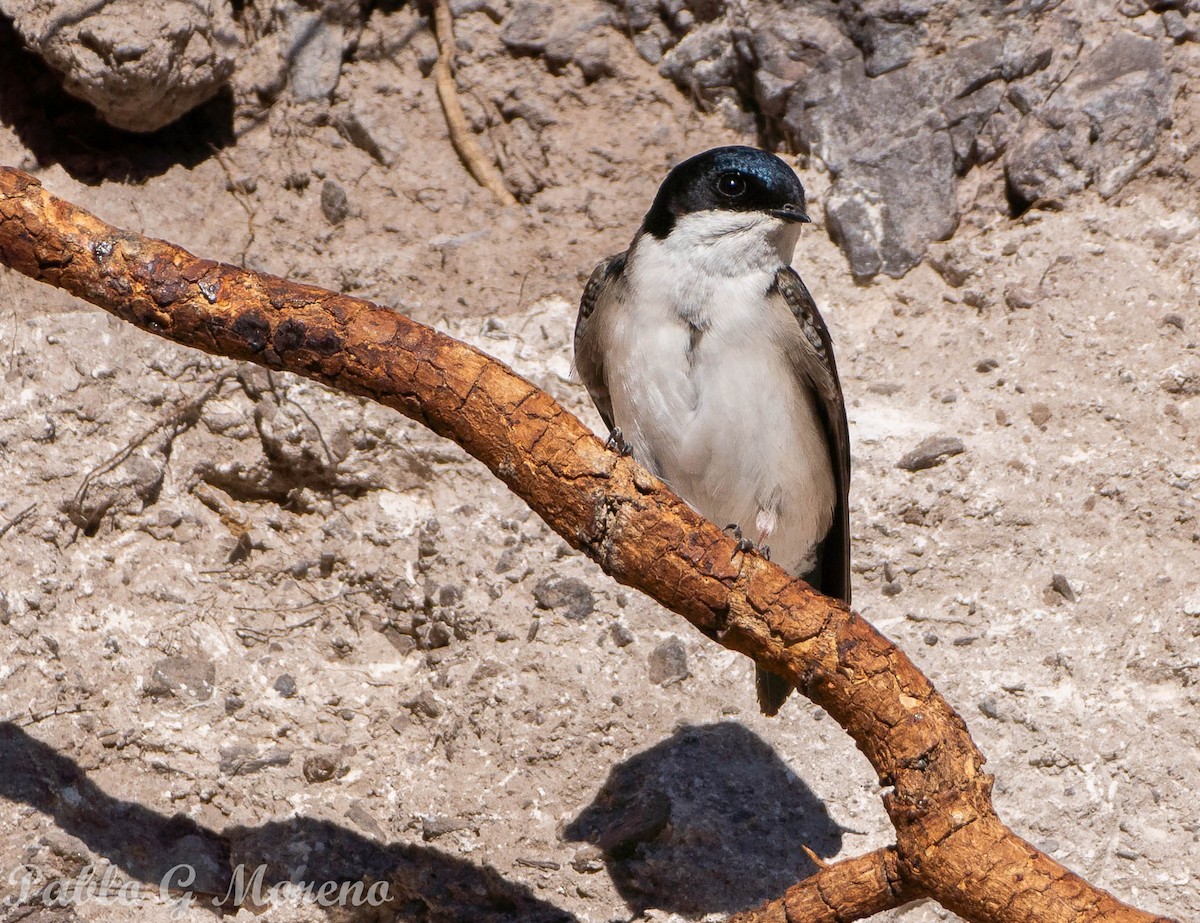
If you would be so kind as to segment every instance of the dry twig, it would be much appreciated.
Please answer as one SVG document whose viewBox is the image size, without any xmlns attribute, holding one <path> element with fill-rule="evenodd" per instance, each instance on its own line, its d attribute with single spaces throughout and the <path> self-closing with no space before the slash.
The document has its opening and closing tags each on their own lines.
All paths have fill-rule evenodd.
<svg viewBox="0 0 1200 923">
<path fill-rule="evenodd" d="M 517 200 L 504 184 L 501 175 L 484 152 L 469 127 L 457 93 L 453 73 L 453 62 L 455 54 L 455 43 L 453 31 L 453 17 L 448 0 L 434 0 L 433 6 L 435 35 L 438 47 L 438 56 L 434 70 L 436 87 L 446 120 L 451 141 L 462 162 L 480 185 L 492 192 L 502 205 L 516 205 Z"/>
<path fill-rule="evenodd" d="M 740 918 L 744 921 L 852 920 L 925 896 L 978 923 L 1168 923 L 1122 903 L 1072 873 L 1003 826 L 991 804 L 992 781 L 964 723 L 904 654 L 860 617 L 757 556 L 734 555 L 734 541 L 702 518 L 635 462 L 612 452 L 557 402 L 494 359 L 399 314 L 351 297 L 197 258 L 178 247 L 114 228 L 44 190 L 36 178 L 0 167 L 0 261 L 40 281 L 57 285 L 142 328 L 185 345 L 309 377 L 386 404 L 453 440 L 489 467 L 555 530 L 621 582 L 643 591 L 686 618 L 706 636 L 783 675 L 849 732 L 888 790 L 882 799 L 896 832 L 895 848 L 827 867 L 780 899 Z"/>
</svg>

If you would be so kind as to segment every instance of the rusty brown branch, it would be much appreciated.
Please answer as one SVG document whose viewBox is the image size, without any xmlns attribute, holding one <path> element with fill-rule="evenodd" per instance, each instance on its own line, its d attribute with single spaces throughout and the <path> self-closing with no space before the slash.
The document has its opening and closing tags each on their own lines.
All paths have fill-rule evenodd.
<svg viewBox="0 0 1200 923">
<path fill-rule="evenodd" d="M 782 897 L 754 910 L 734 915 L 727 923 L 850 923 L 884 911 L 902 906 L 925 895 L 901 879 L 899 861 L 895 848 L 887 848 L 825 866 L 816 873 L 788 890 Z"/>
<path fill-rule="evenodd" d="M 1151 923 L 1162 919 L 1131 908 L 1073 874 L 1008 830 L 996 816 L 990 797 L 992 782 L 963 722 L 905 655 L 861 618 L 757 556 L 734 555 L 733 540 L 705 521 L 636 463 L 609 451 L 583 425 L 545 393 L 481 352 L 394 312 L 354 298 L 197 258 L 176 246 L 113 228 L 88 213 L 47 193 L 35 178 L 0 167 L 0 263 L 77 295 L 150 332 L 209 352 L 293 372 L 384 403 L 458 443 L 486 465 L 565 539 L 597 561 L 609 574 L 680 613 L 708 637 L 787 677 L 847 730 L 889 790 L 883 801 L 895 828 L 894 878 L 903 893 L 927 895 L 969 920 L 993 923 Z"/>
</svg>

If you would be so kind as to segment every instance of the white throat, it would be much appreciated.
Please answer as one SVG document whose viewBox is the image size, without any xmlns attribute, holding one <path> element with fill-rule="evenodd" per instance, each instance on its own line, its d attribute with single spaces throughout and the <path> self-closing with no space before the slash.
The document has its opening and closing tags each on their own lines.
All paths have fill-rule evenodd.
<svg viewBox="0 0 1200 923">
<path fill-rule="evenodd" d="M 634 242 L 628 271 L 631 283 L 640 300 L 671 310 L 698 327 L 707 328 L 721 305 L 728 304 L 731 295 L 763 296 L 779 269 L 790 265 L 801 226 L 760 212 L 709 210 L 682 216 L 663 240 L 644 233 Z"/>
<path fill-rule="evenodd" d="M 686 215 L 678 219 L 670 233 L 661 243 L 678 255 L 690 260 L 699 260 L 708 272 L 720 275 L 741 275 L 752 272 L 769 270 L 773 272 L 782 266 L 790 265 L 800 231 L 799 223 L 785 221 L 762 212 L 748 212 L 709 210 Z"/>
</svg>

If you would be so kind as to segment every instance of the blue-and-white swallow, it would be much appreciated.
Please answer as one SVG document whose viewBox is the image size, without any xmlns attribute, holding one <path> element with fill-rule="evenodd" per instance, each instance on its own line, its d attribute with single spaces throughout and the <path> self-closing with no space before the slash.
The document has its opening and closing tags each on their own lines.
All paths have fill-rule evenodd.
<svg viewBox="0 0 1200 923">
<path fill-rule="evenodd" d="M 804 188 L 792 169 L 777 156 L 751 147 L 733 146 L 713 149 L 685 160 L 668 173 L 629 248 L 599 263 L 583 293 L 575 331 L 576 367 L 605 423 L 636 457 L 700 513 L 719 525 L 736 524 L 769 548 L 772 559 L 825 594 L 850 602 L 848 503 L 850 459 L 846 413 L 829 332 L 806 286 L 790 265 L 803 223 L 809 222 Z M 759 668 L 756 675 L 757 698 L 764 714 L 774 715 L 792 690 L 787 680 Z"/>
</svg>

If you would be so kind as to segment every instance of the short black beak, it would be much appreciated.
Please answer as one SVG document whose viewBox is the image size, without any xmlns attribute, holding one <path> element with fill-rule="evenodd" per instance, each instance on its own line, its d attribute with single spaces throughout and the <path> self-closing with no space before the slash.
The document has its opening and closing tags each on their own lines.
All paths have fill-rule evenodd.
<svg viewBox="0 0 1200 923">
<path fill-rule="evenodd" d="M 801 223 L 811 223 L 811 218 L 801 206 L 793 204 L 787 204 L 780 208 L 771 210 L 771 215 L 782 220 Z"/>
</svg>

